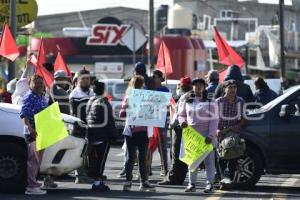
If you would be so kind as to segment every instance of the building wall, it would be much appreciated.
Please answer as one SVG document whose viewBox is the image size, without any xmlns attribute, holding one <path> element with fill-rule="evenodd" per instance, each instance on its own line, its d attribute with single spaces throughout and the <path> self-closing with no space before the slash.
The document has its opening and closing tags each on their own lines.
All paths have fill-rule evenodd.
<svg viewBox="0 0 300 200">
<path fill-rule="evenodd" d="M 227 10 L 231 10 L 240 12 L 239 17 L 242 18 L 258 18 L 258 25 L 272 25 L 272 20 L 276 13 L 279 9 L 279 5 L 264 4 L 260 4 L 253 2 L 237 2 L 237 0 L 211 0 L 207 1 L 191 0 L 174 0 L 174 2 L 192 10 L 196 14 L 197 14 L 201 21 L 204 14 L 212 17 L 213 18 L 220 18 L 220 11 L 223 9 Z M 285 6 L 285 25 L 286 29 L 290 29 L 292 19 L 295 21 L 298 32 L 300 29 L 300 1 L 293 1 L 293 6 Z M 238 40 L 239 39 L 244 39 L 244 33 L 249 31 L 249 25 L 246 23 L 241 23 L 239 27 L 241 28 Z M 224 25 L 218 24 L 220 30 L 226 32 L 229 36 L 230 26 L 230 22 L 226 22 L 222 24 Z"/>
<path fill-rule="evenodd" d="M 148 11 L 144 10 L 130 8 L 122 7 L 116 7 L 112 8 L 108 8 L 95 10 L 86 11 L 66 13 L 62 14 L 39 16 L 35 22 L 35 26 L 38 31 L 47 32 L 51 32 L 57 37 L 63 36 L 62 31 L 63 27 L 84 27 L 84 23 L 87 27 L 91 27 L 91 25 L 96 24 L 97 21 L 104 17 L 115 17 L 119 19 L 125 23 L 137 23 L 143 26 L 143 27 L 147 33 L 148 27 Z M 79 19 L 81 14 L 83 20 Z"/>
</svg>

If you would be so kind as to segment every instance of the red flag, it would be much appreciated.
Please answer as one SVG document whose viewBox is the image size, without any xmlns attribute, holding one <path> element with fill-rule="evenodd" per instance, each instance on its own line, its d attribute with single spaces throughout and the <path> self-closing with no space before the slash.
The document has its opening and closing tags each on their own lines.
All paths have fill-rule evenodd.
<svg viewBox="0 0 300 200">
<path fill-rule="evenodd" d="M 31 55 L 28 61 L 32 64 L 32 65 L 37 66 L 37 57 L 35 55 Z"/>
<path fill-rule="evenodd" d="M 164 41 L 162 41 L 159 49 L 157 61 L 156 65 L 156 69 L 161 71 L 167 75 L 169 75 L 173 73 L 173 69 L 172 65 L 171 56 L 170 52 Z"/>
<path fill-rule="evenodd" d="M 1 38 L 0 49 L 0 55 L 1 55 L 6 58 L 12 61 L 14 61 L 19 55 L 19 51 L 14 39 L 12 35 L 8 25 L 5 23 L 4 22 L 3 30 Z"/>
<path fill-rule="evenodd" d="M 44 78 L 45 84 L 49 89 L 51 87 L 54 80 L 54 78 L 52 74 L 42 65 L 45 63 L 46 63 L 46 56 L 43 43 L 43 40 L 41 40 L 40 46 L 36 63 L 36 74 L 39 75 Z M 31 57 L 32 62 L 34 65 L 34 57 Z"/>
<path fill-rule="evenodd" d="M 153 138 L 152 136 L 149 140 L 149 145 L 148 147 L 151 152 L 154 153 L 157 148 L 158 148 L 159 142 L 159 128 L 154 127 L 153 130 Z"/>
<path fill-rule="evenodd" d="M 43 39 L 41 39 L 39 50 L 37 58 L 37 65 L 43 66 L 44 63 L 46 63 L 46 54 L 45 52 Z"/>
<path fill-rule="evenodd" d="M 67 75 L 71 77 L 72 73 L 71 75 L 71 72 L 65 62 L 60 52 L 61 51 L 59 51 L 56 58 L 54 65 L 54 71 L 63 70 L 65 72 L 66 72 Z"/>
<path fill-rule="evenodd" d="M 244 66 L 244 61 L 237 52 L 229 46 L 225 39 L 222 38 L 216 27 L 214 27 L 215 35 L 214 33 L 214 38 L 216 43 L 218 54 L 219 59 L 219 63 L 229 66 L 232 65 L 236 65 L 240 67 L 240 68 Z"/>
<path fill-rule="evenodd" d="M 44 67 L 40 65 L 37 65 L 36 68 L 36 74 L 44 78 L 45 85 L 49 88 L 51 87 L 54 80 L 54 78 L 52 74 Z"/>
</svg>

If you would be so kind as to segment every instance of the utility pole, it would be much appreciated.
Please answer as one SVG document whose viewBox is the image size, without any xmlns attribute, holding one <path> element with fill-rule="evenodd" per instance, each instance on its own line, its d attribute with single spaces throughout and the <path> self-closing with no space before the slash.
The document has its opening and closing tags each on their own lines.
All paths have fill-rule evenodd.
<svg viewBox="0 0 300 200">
<path fill-rule="evenodd" d="M 16 36 L 16 0 L 10 0 L 10 18 L 9 16 L 10 24 L 10 28 L 13 38 L 17 37 Z M 9 61 L 8 62 L 8 79 L 11 80 L 15 78 L 16 72 L 15 66 L 15 62 Z"/>
<path fill-rule="evenodd" d="M 284 80 L 286 76 L 285 70 L 286 72 L 285 60 L 285 56 L 284 52 L 285 48 L 284 25 L 284 0 L 279 0 L 279 9 L 280 31 L 280 56 L 281 54 L 280 63 L 280 69 L 281 69 L 280 73 L 282 80 Z"/>
<path fill-rule="evenodd" d="M 150 70 L 153 69 L 154 69 L 154 4 L 153 0 L 149 0 L 149 12 L 148 16 L 149 28 L 149 36 L 148 40 L 149 48 L 148 59 L 148 63 L 150 66 Z"/>
</svg>

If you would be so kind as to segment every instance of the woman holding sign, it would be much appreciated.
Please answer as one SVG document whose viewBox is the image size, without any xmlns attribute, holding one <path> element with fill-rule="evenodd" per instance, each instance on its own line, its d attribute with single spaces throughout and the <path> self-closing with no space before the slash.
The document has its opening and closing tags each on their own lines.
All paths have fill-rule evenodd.
<svg viewBox="0 0 300 200">
<path fill-rule="evenodd" d="M 193 86 L 193 90 L 189 97 L 185 102 L 180 105 L 179 110 L 179 115 L 178 119 L 180 124 L 182 128 L 186 128 L 188 125 L 195 129 L 200 134 L 205 138 L 205 143 L 210 144 L 216 144 L 216 133 L 219 119 L 218 110 L 217 104 L 213 101 L 209 101 L 207 98 L 207 92 L 205 89 L 205 83 L 204 79 L 198 78 L 192 81 Z M 213 184 L 215 173 L 215 165 L 214 152 L 210 152 L 204 160 L 205 167 L 207 180 L 207 184 L 205 188 L 204 192 L 207 193 L 213 192 Z M 193 171 L 189 169 L 189 184 L 185 191 L 186 192 L 195 192 L 197 187 L 195 187 L 197 176 L 197 169 Z"/>
<path fill-rule="evenodd" d="M 125 137 L 126 144 L 128 155 L 126 159 L 125 167 L 126 175 L 126 182 L 123 187 L 123 191 L 130 191 L 132 184 L 132 172 L 136 156 L 136 149 L 138 149 L 138 162 L 140 177 L 140 191 L 151 191 L 156 189 L 148 182 L 147 177 L 146 157 L 147 153 L 149 140 L 148 139 L 147 126 L 132 126 L 126 125 L 123 134 Z M 120 118 L 126 118 L 126 114 L 128 110 L 133 109 L 128 106 L 128 96 L 131 89 L 140 89 L 144 88 L 144 78 L 136 74 L 131 80 L 128 88 L 126 94 L 128 95 L 124 98 L 120 112 Z"/>
</svg>

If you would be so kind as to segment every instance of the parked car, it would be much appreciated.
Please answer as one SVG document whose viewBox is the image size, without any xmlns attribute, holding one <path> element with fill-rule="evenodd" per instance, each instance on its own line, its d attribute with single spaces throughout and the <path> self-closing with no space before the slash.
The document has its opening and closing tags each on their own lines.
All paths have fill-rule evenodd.
<svg viewBox="0 0 300 200">
<path fill-rule="evenodd" d="M 300 147 L 299 143 L 300 139 L 300 110 L 300 86 L 295 86 L 285 91 L 285 93 L 262 107 L 247 114 L 247 118 L 249 119 L 245 128 L 241 130 L 241 137 L 245 139 L 247 147 L 246 154 L 239 159 L 237 169 L 235 173 L 235 184 L 237 187 L 248 188 L 255 185 L 263 174 L 300 174 Z M 252 118 L 261 118 L 256 120 L 249 120 Z"/>
<path fill-rule="evenodd" d="M 4 103 L 0 103 L 0 182 L 0 191 L 5 192 L 23 191 L 26 185 L 27 154 L 27 145 L 26 145 L 23 133 L 24 126 L 22 121 L 19 116 L 20 111 L 20 107 L 17 105 L 8 104 Z M 79 126 L 80 121 L 81 120 L 70 115 L 62 114 L 63 119 L 69 132 L 69 136 L 57 143 L 51 146 L 44 151 L 44 153 L 40 169 L 40 173 L 49 175 L 58 176 L 69 173 L 81 166 L 83 161 L 82 155 L 86 143 L 84 138 L 86 129 Z M 52 130 L 50 126 L 48 130 Z"/>
</svg>

